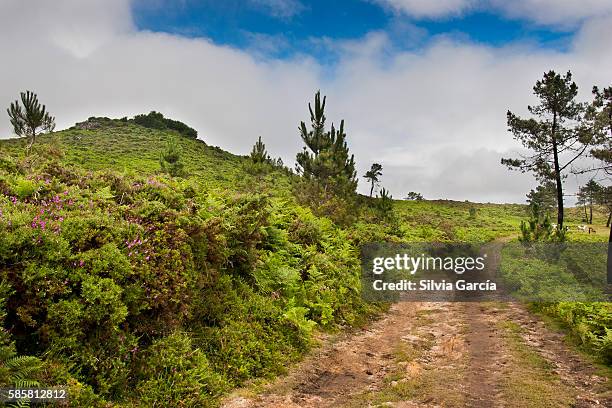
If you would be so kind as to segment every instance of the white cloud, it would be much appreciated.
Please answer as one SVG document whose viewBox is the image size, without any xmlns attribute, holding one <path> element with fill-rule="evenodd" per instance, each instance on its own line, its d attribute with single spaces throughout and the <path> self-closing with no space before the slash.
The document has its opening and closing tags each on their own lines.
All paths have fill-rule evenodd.
<svg viewBox="0 0 612 408">
<path fill-rule="evenodd" d="M 397 12 L 404 13 L 419 18 L 436 18 L 459 14 L 469 9 L 476 2 L 473 0 L 372 0 Z"/>
<path fill-rule="evenodd" d="M 298 14 L 303 11 L 305 7 L 300 1 L 296 0 L 247 0 L 257 7 L 261 7 L 264 11 L 273 16 L 278 18 L 287 19 L 292 17 Z"/>
<path fill-rule="evenodd" d="M 569 26 L 589 18 L 612 14 L 612 1 L 608 0 L 518 0 L 514 1 L 502 0 L 490 0 L 492 7 L 505 13 L 508 17 L 524 19 L 538 23 L 548 25 L 554 25 Z"/>
<path fill-rule="evenodd" d="M 318 88 L 328 95 L 328 117 L 331 123 L 345 118 L 350 148 L 356 155 L 360 177 L 373 162 L 383 163 L 383 184 L 399 199 L 409 190 L 421 191 L 426 197 L 494 201 L 524 201 L 524 194 L 533 184 L 530 176 L 507 172 L 499 163 L 499 159 L 518 147 L 506 130 L 505 115 L 507 108 L 522 114 L 532 101 L 531 88 L 546 69 L 572 70 L 585 98 L 593 84 L 609 85 L 612 59 L 607 40 L 611 33 L 611 19 L 595 19 L 585 22 L 568 52 L 547 51 L 518 44 L 499 49 L 441 37 L 419 51 L 397 51 L 383 32 L 372 33 L 359 40 L 337 42 L 327 39 L 326 46 L 338 56 L 331 77 L 327 67 L 304 55 L 286 61 L 218 45 L 206 40 L 138 31 L 133 27 L 128 0 L 79 2 L 78 9 L 71 8 L 72 0 L 55 1 L 52 8 L 43 0 L 37 2 L 45 8 L 38 19 L 36 30 L 25 30 L 34 1 L 6 0 L 0 3 L 0 54 L 10 56 L 0 67 L 0 106 L 8 106 L 24 88 L 34 90 L 57 118 L 59 129 L 91 116 L 122 117 L 155 109 L 195 127 L 206 142 L 240 154 L 246 154 L 260 134 L 272 154 L 291 164 L 301 145 L 296 125 L 307 118 L 307 105 Z M 10 135 L 7 115 L 0 115 L 0 136 Z"/>
<path fill-rule="evenodd" d="M 553 25 L 568 28 L 584 20 L 612 13 L 612 1 L 608 0 L 371 0 L 396 12 L 418 18 L 436 19 L 459 15 L 476 10 L 501 13 L 507 17 L 515 19 L 522 19 L 544 25 Z"/>
<path fill-rule="evenodd" d="M 51 46 L 60 48 L 78 57 L 84 57 L 106 42 L 114 40 L 119 35 L 132 32 L 134 28 L 130 12 L 130 5 L 128 1 L 120 0 L 108 0 L 104 2 L 92 0 L 76 1 L 63 0 L 53 1 L 16 1 L 10 0 L 0 2 L 0 20 L 2 24 L 1 30 L 3 39 L 8 42 L 20 41 L 31 46 L 32 52 L 36 52 L 38 47 Z"/>
</svg>

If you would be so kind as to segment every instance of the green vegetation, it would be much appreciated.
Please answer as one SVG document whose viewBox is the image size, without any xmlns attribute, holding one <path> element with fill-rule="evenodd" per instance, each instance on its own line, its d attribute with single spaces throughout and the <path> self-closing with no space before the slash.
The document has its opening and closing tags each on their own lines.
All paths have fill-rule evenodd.
<svg viewBox="0 0 612 408">
<path fill-rule="evenodd" d="M 30 356 L 42 365 L 31 379 L 42 384 L 68 384 L 73 406 L 103 406 L 107 401 L 128 406 L 148 406 L 148 402 L 160 397 L 170 404 L 189 406 L 213 406 L 218 396 L 252 378 L 277 374 L 308 349 L 313 330 L 327 330 L 359 323 L 377 308 L 361 301 L 358 244 L 373 241 L 412 241 L 466 239 L 489 239 L 515 232 L 524 210 L 522 206 L 479 205 L 479 219 L 470 218 L 471 203 L 437 202 L 389 202 L 397 222 L 380 219 L 379 209 L 364 197 L 355 223 L 342 227 L 299 204 L 293 192 L 302 179 L 269 163 L 266 173 L 254 175 L 247 171 L 251 158 L 235 156 L 200 141 L 176 136 L 173 132 L 145 128 L 128 121 L 93 118 L 71 129 L 42 136 L 28 157 L 24 155 L 24 139 L 11 139 L 0 142 L 0 280 L 6 289 L 4 309 L 7 344 L 16 354 L 7 354 L 3 368 L 15 356 Z M 170 148 L 178 150 L 184 177 L 173 176 L 160 168 L 160 156 Z"/>
<path fill-rule="evenodd" d="M 505 370 L 502 379 L 502 394 L 508 407 L 525 407 L 529 406 L 550 407 L 572 406 L 574 399 L 571 391 L 564 386 L 561 379 L 550 363 L 527 345 L 521 334 L 523 330 L 519 324 L 507 321 L 499 324 L 500 328 L 504 334 L 504 338 L 511 352 L 509 363 Z"/>
<path fill-rule="evenodd" d="M 600 361 L 608 365 L 612 363 L 612 306 L 605 292 L 606 280 L 607 243 L 603 242 L 604 237 L 600 235 L 600 242 L 575 242 L 570 235 L 570 241 L 562 244 L 546 242 L 515 244 L 506 245 L 502 253 L 501 272 L 508 290 L 520 299 L 528 302 L 533 310 L 551 317 L 565 329 L 577 345 L 584 351 L 594 356 Z"/>
<path fill-rule="evenodd" d="M 564 171 L 579 157 L 584 153 L 593 137 L 589 132 L 575 125 L 580 122 L 584 112 L 584 106 L 574 100 L 578 93 L 578 87 L 572 80 L 571 71 L 563 76 L 551 70 L 544 74 L 543 80 L 538 80 L 533 88 L 534 95 L 538 97 L 540 103 L 535 106 L 528 106 L 528 110 L 533 117 L 526 119 L 521 118 L 509 111 L 507 113 L 507 123 L 515 139 L 522 143 L 524 147 L 534 152 L 531 156 L 518 159 L 502 159 L 502 163 L 513 169 L 533 172 L 540 181 L 554 183 L 557 203 L 557 220 L 558 228 L 562 230 L 564 222 L 563 185 Z M 561 153 L 571 154 L 567 161 L 562 163 Z"/>
<path fill-rule="evenodd" d="M 379 177 L 382 176 L 382 167 L 383 166 L 378 163 L 373 163 L 370 169 L 370 170 L 367 171 L 363 177 L 371 183 L 370 194 L 369 192 L 369 197 L 372 197 L 375 186 L 379 183 L 380 180 Z"/>
<path fill-rule="evenodd" d="M 344 130 L 344 119 L 337 130 L 332 122 L 330 131 L 326 131 L 326 120 L 325 111 L 326 97 L 321 98 L 320 91 L 315 94 L 314 108 L 309 104 L 311 127 L 309 131 L 305 123 L 301 121 L 300 130 L 300 135 L 305 145 L 302 152 L 296 154 L 297 172 L 309 182 L 316 186 L 324 200 L 329 200 L 333 194 L 345 197 L 355 193 L 357 185 L 354 157 L 350 155 L 346 140 L 346 134 Z"/>
<path fill-rule="evenodd" d="M 148 114 L 144 114 L 136 115 L 133 119 L 134 123 L 148 128 L 162 130 L 173 130 L 186 137 L 196 139 L 197 137 L 197 131 L 182 122 L 164 117 L 162 113 L 152 111 Z"/>
<path fill-rule="evenodd" d="M 35 384 L 68 386 L 72 406 L 150 406 L 161 399 L 171 406 L 215 406 L 220 396 L 252 379 L 278 375 L 310 347 L 313 332 L 360 324 L 384 305 L 366 303 L 361 296 L 359 248 L 366 242 L 484 241 L 515 234 L 526 214 L 526 206 L 424 200 L 420 194 L 411 192 L 409 201 L 394 201 L 386 188 L 375 198 L 356 195 L 356 168 L 347 146 L 344 124 L 325 130 L 325 98 L 316 93 L 314 107 L 310 106 L 311 130 L 302 122 L 300 131 L 305 147 L 297 156 L 297 175 L 269 156 L 260 137 L 248 157 L 235 156 L 195 138 L 187 126 L 155 112 L 132 119 L 91 118 L 67 130 L 40 136 L 35 146 L 32 138 L 5 140 L 0 143 L 0 314 L 4 326 L 0 336 L 0 385 Z M 609 309 L 597 309 L 596 303 L 573 306 L 548 303 L 546 312 L 563 318 L 594 352 L 606 359 L 609 354 Z M 566 225 L 582 221 L 581 209 L 570 209 L 565 216 Z M 542 268 L 533 267 L 517 277 L 537 280 Z M 382 170 L 373 165 L 369 179 L 374 187 Z M 601 219 L 595 209 L 595 226 Z"/>
<path fill-rule="evenodd" d="M 412 191 L 410 191 L 404 199 L 407 200 L 422 200 L 425 198 L 420 193 Z"/>
<path fill-rule="evenodd" d="M 30 91 L 20 93 L 21 103 L 17 100 L 11 104 L 7 111 L 14 132 L 17 136 L 24 137 L 29 140 L 27 150 L 29 151 L 35 142 L 36 137 L 39 133 L 50 132 L 55 128 L 55 119 L 46 111 L 46 106 L 39 103 L 37 95 Z"/>
<path fill-rule="evenodd" d="M 175 139 L 171 139 L 168 143 L 165 151 L 161 154 L 160 161 L 161 170 L 168 173 L 170 176 L 179 177 L 184 175 L 183 164 L 181 160 L 181 153 L 178 147 Z"/>
</svg>

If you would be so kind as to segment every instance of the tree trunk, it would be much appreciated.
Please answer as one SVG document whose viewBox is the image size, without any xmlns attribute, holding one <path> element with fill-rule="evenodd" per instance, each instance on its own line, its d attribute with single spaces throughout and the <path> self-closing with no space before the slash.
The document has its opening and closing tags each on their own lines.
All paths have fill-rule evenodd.
<svg viewBox="0 0 612 408">
<path fill-rule="evenodd" d="M 555 113 L 553 118 L 552 131 L 552 141 L 553 153 L 555 176 L 557 195 L 558 212 L 557 217 L 557 222 L 559 231 L 563 226 L 564 216 L 563 195 L 562 182 L 560 170 L 558 152 L 558 148 L 556 138 L 557 118 L 557 114 Z"/>
<path fill-rule="evenodd" d="M 372 181 L 372 183 L 370 193 L 370 198 L 372 197 L 374 186 L 374 181 Z"/>
<path fill-rule="evenodd" d="M 29 154 L 34 143 L 35 143 L 36 133 L 34 130 L 32 134 L 29 138 L 29 140 L 26 149 L 26 155 L 30 155 Z"/>
<path fill-rule="evenodd" d="M 609 213 L 608 218 L 606 223 L 606 227 L 611 227 L 612 215 L 612 211 L 610 212 Z"/>
<path fill-rule="evenodd" d="M 607 281 L 608 285 L 612 285 L 612 224 L 611 220 L 612 216 L 612 211 L 610 211 L 607 224 L 610 228 L 610 231 L 608 245 L 607 268 Z M 612 110 L 609 113 L 610 133 L 612 137 Z"/>
<path fill-rule="evenodd" d="M 587 209 L 586 203 L 583 207 L 584 211 L 584 216 L 585 214 L 584 218 L 585 222 L 588 222 L 588 218 Z"/>
<path fill-rule="evenodd" d="M 608 244 L 607 266 L 607 282 L 609 285 L 612 284 L 612 225 L 610 228 L 610 232 Z"/>
<path fill-rule="evenodd" d="M 591 201 L 589 208 L 590 212 L 589 217 L 589 224 L 592 224 L 593 222 L 593 204 Z"/>
</svg>

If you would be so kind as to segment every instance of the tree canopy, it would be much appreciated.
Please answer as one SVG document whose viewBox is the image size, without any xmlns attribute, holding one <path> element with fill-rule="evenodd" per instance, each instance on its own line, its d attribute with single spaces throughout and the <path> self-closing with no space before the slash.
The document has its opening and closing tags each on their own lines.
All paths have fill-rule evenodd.
<svg viewBox="0 0 612 408">
<path fill-rule="evenodd" d="M 373 191 L 376 184 L 380 181 L 379 178 L 382 174 L 382 167 L 383 166 L 378 163 L 373 163 L 370 169 L 370 170 L 367 171 L 363 177 L 368 180 L 371 183 L 371 187 L 369 196 L 372 197 Z"/>
<path fill-rule="evenodd" d="M 584 154 L 592 138 L 591 133 L 581 126 L 585 106 L 575 101 L 578 91 L 578 86 L 572 80 L 572 74 L 568 71 L 566 75 L 561 75 L 552 70 L 544 74 L 543 79 L 537 81 L 533 89 L 534 94 L 539 98 L 539 104 L 534 106 L 528 106 L 528 110 L 531 114 L 531 118 L 522 118 L 510 111 L 506 112 L 508 126 L 514 137 L 527 149 L 531 151 L 531 155 L 524 155 L 519 158 L 508 158 L 502 159 L 502 163 L 512 169 L 517 169 L 523 172 L 532 172 L 542 182 L 554 181 L 555 185 L 557 198 L 557 219 L 558 227 L 562 229 L 564 218 L 563 193 L 563 172 L 579 157 Z"/>
<path fill-rule="evenodd" d="M 55 127 L 55 118 L 49 114 L 45 105 L 41 105 L 36 94 L 28 90 L 20 93 L 21 105 L 18 100 L 14 101 L 7 110 L 8 115 L 16 135 L 28 138 L 28 143 L 27 150 L 29 151 L 35 142 L 38 134 L 46 132 L 52 132 Z"/>
<path fill-rule="evenodd" d="M 296 169 L 298 173 L 308 180 L 312 180 L 321 185 L 325 191 L 331 191 L 341 194 L 351 194 L 355 192 L 357 185 L 355 165 L 353 155 L 349 154 L 344 127 L 344 119 L 340 123 L 339 129 L 335 127 L 333 122 L 329 131 L 326 130 L 326 119 L 324 111 L 326 102 L 326 96 L 321 99 L 320 90 L 315 94 L 314 107 L 309 103 L 309 109 L 311 125 L 311 130 L 307 129 L 305 122 L 301 122 L 299 129 L 301 138 L 305 145 L 302 151 L 296 154 Z"/>
<path fill-rule="evenodd" d="M 152 110 L 149 114 L 142 114 L 136 115 L 133 119 L 135 123 L 148 128 L 158 129 L 162 130 L 167 129 L 173 130 L 186 137 L 196 139 L 198 134 L 196 130 L 182 122 L 164 117 L 163 114 Z"/>
</svg>

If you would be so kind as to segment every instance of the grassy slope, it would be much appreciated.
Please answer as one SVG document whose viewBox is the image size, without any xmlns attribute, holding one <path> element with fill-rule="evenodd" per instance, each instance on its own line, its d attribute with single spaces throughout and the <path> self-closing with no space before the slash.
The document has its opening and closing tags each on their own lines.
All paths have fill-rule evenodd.
<svg viewBox="0 0 612 408">
<path fill-rule="evenodd" d="M 306 333 L 312 321 L 323 327 L 355 321 L 341 299 L 334 299 L 325 294 L 325 287 L 338 284 L 347 265 L 356 265 L 356 255 L 340 245 L 349 237 L 361 242 L 368 238 L 414 241 L 431 240 L 486 241 L 498 237 L 516 234 L 521 220 L 525 218 L 525 206 L 519 205 L 480 204 L 448 201 L 394 202 L 399 228 L 387 225 L 365 213 L 354 227 L 341 228 L 311 215 L 308 210 L 298 205 L 291 191 L 292 175 L 276 170 L 262 177 L 252 176 L 244 167 L 248 160 L 202 142 L 114 120 L 99 128 L 87 130 L 74 128 L 41 137 L 29 159 L 24 159 L 24 140 L 0 140 L 0 157 L 35 168 L 49 156 L 57 155 L 59 165 L 82 173 L 83 185 L 69 185 L 70 196 L 85 205 L 85 216 L 94 228 L 99 219 L 114 225 L 116 235 L 130 234 L 134 227 L 130 217 L 121 212 L 128 211 L 140 214 L 151 207 L 152 199 L 135 189 L 138 199 L 129 207 L 103 192 L 111 180 L 102 174 L 111 170 L 133 184 L 155 175 L 155 183 L 162 183 L 158 193 L 171 197 L 177 195 L 187 202 L 194 201 L 204 229 L 216 226 L 212 221 L 225 223 L 218 233 L 226 240 L 238 239 L 236 248 L 226 243 L 222 252 L 231 259 L 239 258 L 241 237 L 233 230 L 242 223 L 253 220 L 249 216 L 259 210 L 251 204 L 235 204 L 231 197 L 246 196 L 254 200 L 262 193 L 270 198 L 269 220 L 262 225 L 269 235 L 254 238 L 253 248 L 248 250 L 255 268 L 244 267 L 256 282 L 254 293 L 237 280 L 230 296 L 227 280 L 198 296 L 221 296 L 219 302 L 246 303 L 233 310 L 215 310 L 222 316 L 229 314 L 224 327 L 202 327 L 196 335 L 176 333 L 139 345 L 148 348 L 148 355 L 167 354 L 166 359 L 170 361 L 192 347 L 201 349 L 205 355 L 193 357 L 185 365 L 187 373 L 203 369 L 215 375 L 206 381 L 234 386 L 251 377 L 278 372 L 286 361 L 277 361 L 280 352 L 291 352 L 293 358 L 303 351 L 290 332 L 278 332 L 270 325 L 288 321 Z M 172 180 L 160 173 L 159 156 L 170 139 L 175 137 L 180 146 L 187 176 L 184 180 Z M 316 265 L 324 272 L 321 283 L 312 278 L 277 289 L 265 281 L 267 268 L 273 273 L 283 270 L 283 279 L 295 279 L 293 272 L 317 274 Z M 151 358 L 129 367 L 132 373 L 157 373 L 168 367 Z M 162 386 L 177 379 L 161 377 L 156 384 L 141 383 L 130 377 L 127 382 L 138 391 L 153 387 L 161 395 L 168 394 Z M 13 215 L 19 222 L 38 211 L 39 203 L 35 201 L 19 203 Z M 119 396 L 107 393 L 84 372 L 76 377 L 110 400 L 132 398 L 131 394 Z M 24 172 L 18 176 L 4 170 L 10 191 L 21 180 L 43 175 Z M 212 263 L 212 268 L 234 275 L 233 263 Z M 177 214 L 176 222 L 183 223 L 181 216 L 189 214 L 188 208 L 179 206 L 171 211 Z M 569 210 L 569 223 L 580 223 L 581 210 Z M 193 186 L 198 192 L 193 199 L 183 198 L 185 186 Z M 7 206 L 4 213 L 10 214 L 9 197 L 0 195 L 0 205 Z M 258 339 L 252 334 L 253 324 L 268 337 Z M 229 342 L 228 351 L 217 349 L 214 341 Z M 80 217 L 79 211 L 75 209 L 66 213 L 67 219 Z M 129 252 L 120 240 L 115 243 L 124 256 Z M 283 349 L 277 349 L 268 342 L 283 341 Z M 227 387 L 209 385 L 212 394 Z M 82 254 L 73 248 L 72 260 L 78 260 Z M 176 400 L 185 402 L 191 395 L 177 395 Z M 333 270 L 338 274 L 326 281 L 324 276 Z M 603 215 L 597 214 L 597 223 L 604 223 Z M 244 323 L 237 317 L 249 313 Z M 270 295 L 276 297 L 281 296 L 270 304 Z M 87 250 L 95 256 L 97 248 Z"/>
<path fill-rule="evenodd" d="M 90 170 L 112 169 L 121 172 L 144 175 L 160 173 L 159 156 L 171 138 L 176 139 L 180 147 L 188 179 L 208 188 L 240 192 L 251 192 L 255 181 L 261 184 L 261 180 L 256 179 L 241 167 L 247 162 L 245 156 L 236 156 L 217 147 L 210 146 L 201 140 L 195 140 L 177 136 L 169 132 L 145 128 L 129 123 L 113 121 L 111 126 L 104 126 L 99 129 L 87 130 L 74 128 L 39 137 L 38 148 L 49 145 L 56 146 L 65 154 L 62 162 Z M 395 207 L 401 224 L 406 227 L 406 239 L 457 240 L 475 240 L 486 241 L 499 236 L 510 235 L 516 232 L 521 220 L 526 219 L 525 206 L 521 204 L 497 204 L 447 200 L 403 201 L 396 200 Z M 268 177 L 262 189 L 276 196 L 288 197 L 290 180 L 285 174 L 275 172 L 274 177 Z M 22 139 L 0 140 L 0 153 L 15 157 L 22 155 L 25 143 Z M 567 224 L 571 227 L 582 224 L 582 208 L 569 208 L 567 212 Z M 606 236 L 605 214 L 595 210 L 594 225 L 598 236 Z M 476 209 L 476 217 L 469 216 L 472 208 Z"/>
<path fill-rule="evenodd" d="M 290 178 L 279 172 L 258 181 L 241 167 L 247 161 L 245 157 L 231 154 L 216 147 L 209 146 L 200 140 L 194 140 L 176 136 L 168 132 L 149 129 L 129 123 L 113 121 L 111 126 L 105 126 L 99 129 L 87 130 L 73 128 L 40 137 L 37 148 L 41 149 L 49 145 L 58 147 L 64 154 L 62 162 L 90 170 L 103 170 L 110 169 L 128 173 L 145 175 L 159 173 L 159 156 L 171 138 L 176 138 L 182 151 L 182 157 L 189 180 L 210 189 L 238 192 L 251 192 L 255 184 L 263 184 L 262 191 L 275 196 L 288 198 L 290 194 Z M 397 200 L 394 204 L 407 240 L 489 240 L 497 236 L 512 234 L 517 230 L 520 220 L 525 218 L 525 206 L 516 204 L 486 204 L 443 200 L 414 202 Z M 0 140 L 0 152 L 14 157 L 23 155 L 24 141 L 20 139 Z M 470 217 L 470 208 L 477 208 L 476 217 Z M 576 216 L 573 221 L 580 221 Z"/>
<path fill-rule="evenodd" d="M 170 139 L 175 138 L 182 151 L 182 159 L 185 164 L 185 168 L 190 178 L 195 178 L 209 185 L 230 186 L 244 175 L 239 170 L 244 158 L 224 151 L 216 147 L 212 147 L 201 141 L 181 137 L 169 132 L 145 128 L 129 123 L 113 121 L 110 126 L 87 130 L 74 128 L 41 136 L 38 143 L 38 149 L 50 144 L 58 147 L 64 154 L 63 162 L 91 170 L 99 170 L 112 169 L 124 172 L 140 174 L 153 174 L 160 171 L 159 157 Z M 0 141 L 2 151 L 11 156 L 23 155 L 24 142 L 22 139 L 9 139 Z"/>
</svg>

